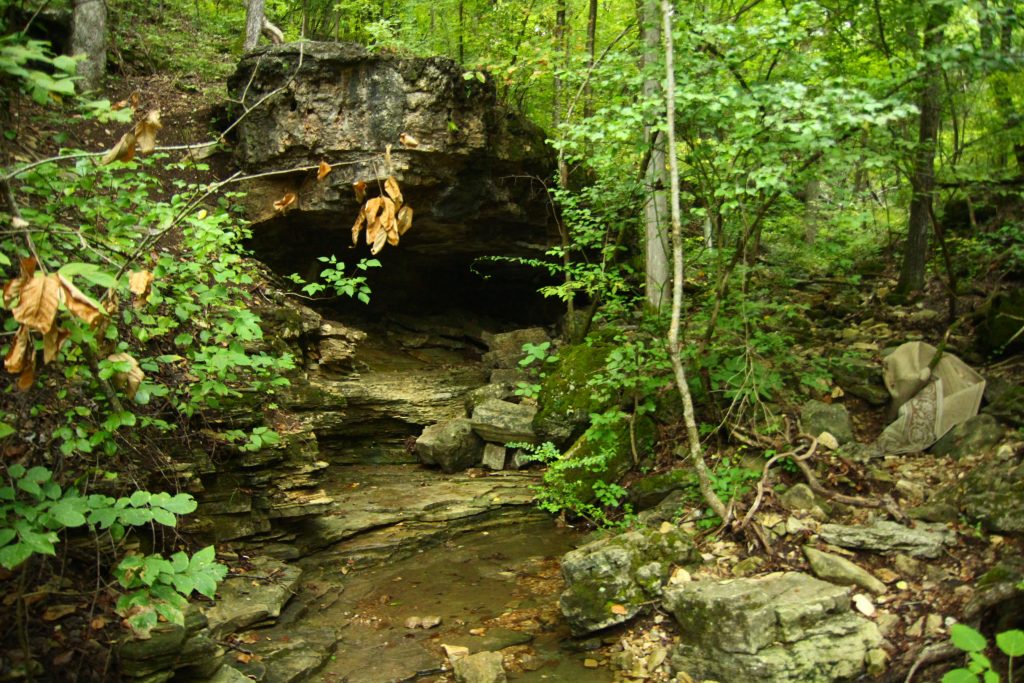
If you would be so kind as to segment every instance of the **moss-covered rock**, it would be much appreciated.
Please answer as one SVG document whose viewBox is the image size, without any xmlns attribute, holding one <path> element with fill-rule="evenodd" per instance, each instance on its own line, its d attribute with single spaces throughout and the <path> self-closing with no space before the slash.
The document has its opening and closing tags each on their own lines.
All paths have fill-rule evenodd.
<svg viewBox="0 0 1024 683">
<path fill-rule="evenodd" d="M 993 460 L 978 465 L 962 482 L 959 488 L 960 502 L 965 513 L 971 518 L 980 521 L 988 531 L 1003 533 L 1024 533 L 1024 464 L 1013 461 L 1007 462 Z"/>
<path fill-rule="evenodd" d="M 538 412 L 533 424 L 540 440 L 549 441 L 562 448 L 581 436 L 586 428 L 591 413 L 596 412 L 602 407 L 594 396 L 588 381 L 603 365 L 609 349 L 608 345 L 591 346 L 580 344 L 559 349 L 559 361 L 541 382 Z"/>
<path fill-rule="evenodd" d="M 692 468 L 678 468 L 661 473 L 648 475 L 636 481 L 630 488 L 630 499 L 637 510 L 645 510 L 658 505 L 671 493 L 678 490 L 692 487 L 696 485 L 696 475 Z"/>
<path fill-rule="evenodd" d="M 581 502 L 591 502 L 594 498 L 594 486 L 598 481 L 615 482 L 621 479 L 634 464 L 632 443 L 635 438 L 638 454 L 648 452 L 655 442 L 656 428 L 654 421 L 645 415 L 635 419 L 631 437 L 629 420 L 623 419 L 611 427 L 591 427 L 565 451 L 564 458 L 556 465 L 550 466 L 546 482 L 571 490 Z M 559 482 L 550 481 L 553 472 Z"/>
<path fill-rule="evenodd" d="M 574 634 L 581 635 L 627 621 L 640 612 L 653 599 L 658 597 L 668 578 L 672 566 L 694 565 L 702 561 L 688 535 L 677 527 L 664 532 L 652 529 L 635 530 L 593 542 L 566 554 L 562 561 L 562 570 L 567 586 L 560 599 L 560 607 Z"/>
</svg>

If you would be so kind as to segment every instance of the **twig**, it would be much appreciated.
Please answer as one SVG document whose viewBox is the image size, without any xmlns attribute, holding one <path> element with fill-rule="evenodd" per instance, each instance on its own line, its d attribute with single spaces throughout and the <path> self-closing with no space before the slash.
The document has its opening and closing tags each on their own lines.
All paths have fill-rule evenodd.
<svg viewBox="0 0 1024 683">
<path fill-rule="evenodd" d="M 919 656 L 917 657 L 907 674 L 904 683 L 911 683 L 914 675 L 920 667 L 945 661 L 953 658 L 962 651 L 957 648 L 950 643 L 937 643 L 923 649 Z"/>
<path fill-rule="evenodd" d="M 818 440 L 813 436 L 806 434 L 802 434 L 797 438 L 804 438 L 810 441 L 807 451 L 802 455 L 798 455 L 799 449 L 779 453 L 770 458 L 764 465 L 762 475 L 757 486 L 757 494 L 754 501 L 741 522 L 735 526 L 735 531 L 743 530 L 749 523 L 761 505 L 765 491 L 765 486 L 771 466 L 780 459 L 788 457 L 799 465 L 814 455 L 818 445 Z"/>
</svg>

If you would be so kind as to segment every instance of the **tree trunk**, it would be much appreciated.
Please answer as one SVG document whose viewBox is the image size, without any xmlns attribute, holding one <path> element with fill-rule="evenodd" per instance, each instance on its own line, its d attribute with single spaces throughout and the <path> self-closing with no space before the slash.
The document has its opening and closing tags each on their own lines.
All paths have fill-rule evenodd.
<svg viewBox="0 0 1024 683">
<path fill-rule="evenodd" d="M 74 0 L 72 23 L 71 52 L 73 56 L 84 55 L 85 59 L 78 63 L 77 72 L 80 78 L 80 91 L 85 92 L 101 88 L 106 69 L 106 50 L 107 8 L 104 0 Z"/>
<path fill-rule="evenodd" d="M 896 292 L 897 296 L 904 297 L 920 291 L 924 286 L 935 179 L 934 160 L 941 112 L 940 91 L 940 70 L 936 53 L 943 43 L 945 26 L 951 14 L 951 7 L 945 4 L 937 4 L 932 6 L 927 15 L 923 42 L 924 56 L 929 62 L 922 76 L 923 85 L 919 97 L 919 134 L 914 166 L 911 178 L 912 194 L 908 224 L 908 234 Z"/>
<path fill-rule="evenodd" d="M 246 53 L 256 48 L 263 28 L 264 6 L 264 0 L 247 0 L 246 23 L 246 34 L 243 48 Z"/>
<path fill-rule="evenodd" d="M 464 45 L 464 0 L 459 0 L 458 7 L 458 59 L 460 66 L 464 65 L 465 60 Z"/>
<path fill-rule="evenodd" d="M 590 72 L 585 83 L 584 100 L 584 118 L 589 118 L 593 113 L 593 107 L 591 81 L 593 70 L 595 65 L 596 35 L 596 31 L 598 8 L 598 0 L 590 0 L 589 5 L 589 11 L 587 27 L 587 37 L 586 47 L 588 55 L 588 64 Z"/>
<path fill-rule="evenodd" d="M 805 231 L 805 242 L 810 245 L 814 244 L 816 240 L 820 219 L 819 202 L 821 191 L 821 183 L 817 178 L 813 178 L 806 181 L 804 192 L 804 212 L 803 219 Z"/>
<path fill-rule="evenodd" d="M 663 310 L 669 299 L 668 237 L 667 232 L 666 163 L 664 147 L 664 136 L 653 126 L 649 125 L 645 127 L 645 140 L 650 149 L 649 162 L 645 172 L 645 181 L 648 191 L 648 197 L 644 206 L 645 282 L 645 294 L 648 305 L 654 312 Z M 661 32 L 658 19 L 659 13 L 658 0 L 644 0 L 640 14 L 644 47 L 643 48 L 642 65 L 647 75 L 643 87 L 644 100 L 656 98 L 660 92 L 659 81 L 654 72 L 653 65 L 657 63 L 661 47 Z"/>
<path fill-rule="evenodd" d="M 672 6 L 670 0 L 661 0 L 661 8 L 665 38 L 667 125 L 667 139 L 671 189 L 671 229 L 673 264 L 673 279 L 671 313 L 671 321 L 668 337 L 668 346 L 678 391 L 682 400 L 689 452 L 698 480 L 699 488 L 705 501 L 715 514 L 719 516 L 723 524 L 729 523 L 729 511 L 714 491 L 710 475 L 703 454 L 695 418 L 693 405 L 680 350 L 680 330 L 683 287 L 683 253 L 678 165 L 676 158 L 674 126 L 675 120 L 675 87 L 674 60 L 671 27 Z"/>
</svg>

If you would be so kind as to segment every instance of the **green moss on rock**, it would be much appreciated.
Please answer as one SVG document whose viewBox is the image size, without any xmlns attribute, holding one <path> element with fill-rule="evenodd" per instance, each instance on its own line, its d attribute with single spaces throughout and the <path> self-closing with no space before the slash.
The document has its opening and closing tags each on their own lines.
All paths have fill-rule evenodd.
<svg viewBox="0 0 1024 683">
<path fill-rule="evenodd" d="M 593 375 L 604 366 L 604 362 L 610 347 L 604 346 L 590 346 L 581 344 L 561 348 L 558 353 L 560 360 L 542 381 L 539 399 L 539 410 L 534 422 L 535 429 L 541 441 L 550 441 L 561 448 L 580 437 L 586 428 L 590 414 L 603 408 L 594 397 L 588 382 Z"/>
</svg>

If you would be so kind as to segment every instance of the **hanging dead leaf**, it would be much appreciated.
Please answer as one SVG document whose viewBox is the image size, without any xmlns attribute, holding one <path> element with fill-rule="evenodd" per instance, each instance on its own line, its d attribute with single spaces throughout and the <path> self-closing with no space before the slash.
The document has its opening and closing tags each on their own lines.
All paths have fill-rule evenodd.
<svg viewBox="0 0 1024 683">
<path fill-rule="evenodd" d="M 10 350 L 4 361 L 5 369 L 12 374 L 17 374 L 22 372 L 30 362 L 29 358 L 32 354 L 34 350 L 30 333 L 27 327 L 23 325 L 18 328 L 15 334 Z"/>
<path fill-rule="evenodd" d="M 107 357 L 108 361 L 116 363 L 126 362 L 129 366 L 129 370 L 115 372 L 111 377 L 111 381 L 116 387 L 124 390 L 128 397 L 134 399 L 135 395 L 145 376 L 136 360 L 130 355 L 126 353 L 117 353 Z"/>
<path fill-rule="evenodd" d="M 377 231 L 376 237 L 371 247 L 371 255 L 377 255 L 383 248 L 385 243 L 387 242 L 388 234 L 385 229 L 382 228 Z"/>
<path fill-rule="evenodd" d="M 60 296 L 60 279 L 55 273 L 47 276 L 33 277 L 23 284 L 18 305 L 12 312 L 15 319 L 24 325 L 45 334 L 50 330 L 56 317 Z"/>
<path fill-rule="evenodd" d="M 398 234 L 403 235 L 411 228 L 413 215 L 413 209 L 407 205 L 401 207 L 397 214 L 396 219 Z"/>
<path fill-rule="evenodd" d="M 297 195 L 293 192 L 288 192 L 278 201 L 274 202 L 273 206 L 276 212 L 283 213 L 297 202 Z"/>
<path fill-rule="evenodd" d="M 627 608 L 621 604 L 612 604 L 610 610 L 613 614 L 620 615 L 626 615 L 628 612 Z"/>
<path fill-rule="evenodd" d="M 115 146 L 103 156 L 100 161 L 100 165 L 105 165 L 115 161 L 129 161 L 134 157 L 136 145 L 136 138 L 134 132 L 128 132 L 123 135 Z"/>
<path fill-rule="evenodd" d="M 367 201 L 363 209 L 367 224 L 366 233 L 366 244 L 371 245 L 376 242 L 378 232 L 381 230 L 380 219 L 380 213 L 382 209 L 384 198 L 380 197 L 376 197 Z"/>
<path fill-rule="evenodd" d="M 105 312 L 101 305 L 90 297 L 82 292 L 68 279 L 62 275 L 56 275 L 59 280 L 64 304 L 71 313 L 91 326 L 104 316 Z"/>
<path fill-rule="evenodd" d="M 58 326 L 54 326 L 50 331 L 43 336 L 43 356 L 44 364 L 49 364 L 57 355 L 64 342 L 69 338 L 70 332 Z"/>
<path fill-rule="evenodd" d="M 403 203 L 403 197 L 397 182 L 393 176 L 388 176 L 385 181 L 384 188 L 386 193 L 394 202 L 396 208 L 400 207 Z"/>
<path fill-rule="evenodd" d="M 16 385 L 19 391 L 25 392 L 33 385 L 35 378 L 35 354 L 30 352 L 28 355 L 28 362 L 26 366 L 19 376 Z"/>
<path fill-rule="evenodd" d="M 318 168 L 317 179 L 319 181 L 323 180 L 331 171 L 332 167 L 323 160 L 320 163 Z"/>
<path fill-rule="evenodd" d="M 366 223 L 366 218 L 365 211 L 361 208 L 358 214 L 352 229 L 352 241 L 353 245 L 357 245 L 359 235 Z"/>
<path fill-rule="evenodd" d="M 415 148 L 419 146 L 419 142 L 416 138 L 411 135 L 404 132 L 399 135 L 399 142 L 404 146 L 408 148 Z"/>
<path fill-rule="evenodd" d="M 159 110 L 153 110 L 147 114 L 146 118 L 137 122 L 134 131 L 139 153 L 144 154 L 152 153 L 155 149 L 156 145 L 156 134 L 162 127 Z"/>
<path fill-rule="evenodd" d="M 353 182 L 353 188 L 357 202 L 361 204 L 365 201 L 366 195 L 366 188 L 367 186 L 365 182 L 361 180 Z"/>
<path fill-rule="evenodd" d="M 129 276 L 129 289 L 137 297 L 134 302 L 134 306 L 137 308 L 145 304 L 148 300 L 154 276 L 152 272 L 147 270 L 131 272 Z"/>
</svg>

